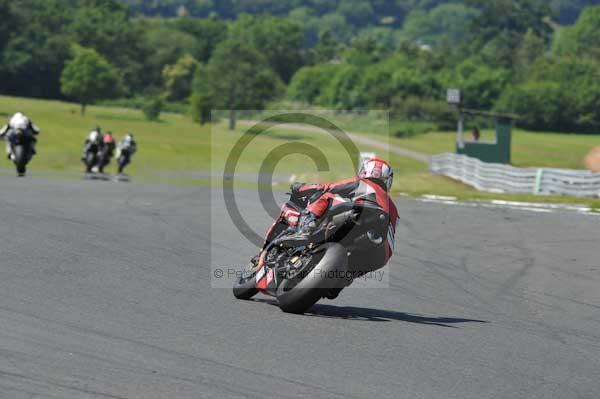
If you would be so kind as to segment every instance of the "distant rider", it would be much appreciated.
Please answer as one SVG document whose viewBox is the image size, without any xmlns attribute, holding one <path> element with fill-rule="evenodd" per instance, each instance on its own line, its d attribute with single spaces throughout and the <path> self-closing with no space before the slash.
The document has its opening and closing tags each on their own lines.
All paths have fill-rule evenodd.
<svg viewBox="0 0 600 399">
<path fill-rule="evenodd" d="M 91 131 L 86 138 L 84 144 L 83 154 L 81 159 L 85 162 L 87 153 L 89 152 L 91 147 L 95 145 L 99 152 L 103 146 L 103 138 L 100 127 L 97 127 Z"/>
<path fill-rule="evenodd" d="M 111 131 L 107 131 L 106 133 L 102 135 L 102 147 L 100 148 L 101 158 L 100 156 L 99 172 L 102 173 L 105 166 L 109 164 L 112 157 L 113 157 L 116 146 L 114 138 Z"/>
<path fill-rule="evenodd" d="M 131 162 L 131 158 L 133 154 L 137 151 L 137 144 L 134 139 L 133 134 L 127 133 L 117 146 L 118 169 L 118 173 L 122 174 L 125 167 L 127 165 Z"/>
<path fill-rule="evenodd" d="M 32 155 L 36 154 L 35 145 L 37 141 L 35 137 L 40 133 L 40 129 L 35 125 L 32 122 L 26 115 L 20 112 L 17 112 L 9 119 L 7 124 L 0 129 L 0 137 L 4 137 L 6 144 L 6 151 L 8 159 L 12 161 L 12 153 L 10 140 L 11 140 L 12 135 L 20 131 L 31 136 L 31 144 L 30 149 Z"/>
</svg>

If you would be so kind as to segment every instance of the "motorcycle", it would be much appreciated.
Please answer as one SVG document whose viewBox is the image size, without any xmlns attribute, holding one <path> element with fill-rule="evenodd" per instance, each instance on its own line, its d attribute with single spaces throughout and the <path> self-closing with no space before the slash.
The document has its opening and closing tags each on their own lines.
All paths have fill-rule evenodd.
<svg viewBox="0 0 600 399">
<path fill-rule="evenodd" d="M 34 138 L 31 134 L 24 130 L 18 129 L 8 136 L 8 140 L 10 145 L 11 159 L 15 165 L 18 176 L 25 176 L 26 172 L 26 166 L 32 158 L 33 154 L 32 150 Z"/>
<path fill-rule="evenodd" d="M 384 238 L 389 231 L 389 210 L 371 195 L 351 200 L 337 197 L 311 234 L 305 239 L 298 241 L 297 225 L 302 212 L 301 208 L 292 198 L 284 205 L 278 218 L 266 235 L 274 237 L 270 242 L 266 243 L 257 260 L 244 270 L 232 289 L 235 298 L 247 300 L 260 292 L 277 298 L 278 305 L 284 312 L 295 313 L 304 313 L 322 298 L 334 299 L 355 278 L 374 270 L 366 265 L 356 265 L 348 261 L 354 251 L 381 251 L 385 241 Z"/>
<path fill-rule="evenodd" d="M 132 154 L 130 149 L 126 148 L 121 148 L 123 149 L 119 149 L 118 154 L 117 160 L 118 168 L 118 174 L 122 174 L 125 167 L 126 166 L 130 163 L 131 156 Z"/>
<path fill-rule="evenodd" d="M 84 153 L 83 161 L 86 167 L 86 173 L 92 173 L 92 169 L 97 166 L 99 166 L 100 152 L 100 145 L 95 142 L 87 143 Z"/>
<path fill-rule="evenodd" d="M 98 165 L 97 165 L 99 173 L 104 173 L 104 168 L 110 163 L 112 156 L 112 150 L 109 145 L 104 145 L 100 151 L 98 153 Z"/>
</svg>

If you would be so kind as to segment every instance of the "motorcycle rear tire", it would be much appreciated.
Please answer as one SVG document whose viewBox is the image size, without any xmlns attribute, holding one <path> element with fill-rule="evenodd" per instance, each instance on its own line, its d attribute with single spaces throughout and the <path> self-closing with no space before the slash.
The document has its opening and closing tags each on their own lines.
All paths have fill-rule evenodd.
<svg viewBox="0 0 600 399">
<path fill-rule="evenodd" d="M 317 302 L 322 298 L 327 296 L 329 291 L 334 288 L 341 288 L 346 285 L 343 277 L 347 269 L 348 258 L 346 249 L 342 245 L 335 243 L 328 243 L 321 246 L 326 252 L 317 265 L 313 268 L 309 274 L 292 288 L 288 290 L 286 289 L 289 284 L 289 280 L 282 282 L 278 289 L 277 298 L 280 308 L 283 312 L 300 314 L 306 312 Z"/>
</svg>

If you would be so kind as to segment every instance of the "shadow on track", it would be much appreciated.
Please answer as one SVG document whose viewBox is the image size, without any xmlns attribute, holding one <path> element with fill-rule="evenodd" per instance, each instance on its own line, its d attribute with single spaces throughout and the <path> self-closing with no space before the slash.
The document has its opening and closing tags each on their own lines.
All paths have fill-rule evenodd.
<svg viewBox="0 0 600 399">
<path fill-rule="evenodd" d="M 454 324 L 467 323 L 490 323 L 484 320 L 460 318 L 427 316 L 387 310 L 348 306 L 339 306 L 320 304 L 316 304 L 303 315 L 307 316 L 329 318 L 350 320 L 383 322 L 396 321 L 428 325 L 433 325 L 443 327 L 458 328 Z M 253 299 L 257 302 L 267 303 L 272 305 L 277 306 L 277 302 L 273 300 L 259 299 Z"/>
<path fill-rule="evenodd" d="M 332 305 L 316 304 L 309 310 L 308 314 L 320 317 L 372 321 L 402 321 L 411 323 L 431 325 L 456 328 L 453 324 L 464 323 L 489 323 L 483 320 L 447 317 L 439 317 L 418 315 L 401 312 L 386 310 L 358 307 L 346 306 L 341 307 Z"/>
</svg>

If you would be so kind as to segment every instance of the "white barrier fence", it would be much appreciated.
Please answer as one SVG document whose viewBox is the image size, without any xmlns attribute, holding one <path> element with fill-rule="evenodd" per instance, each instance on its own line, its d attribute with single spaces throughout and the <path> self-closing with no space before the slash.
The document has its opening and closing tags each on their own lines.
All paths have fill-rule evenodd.
<svg viewBox="0 0 600 399">
<path fill-rule="evenodd" d="M 600 173 L 595 173 L 583 170 L 559 169 L 553 168 L 519 168 L 508 165 L 488 163 L 463 155 L 445 153 L 431 157 L 430 167 L 431 173 L 444 175 L 474 187 L 479 190 L 493 192 L 568 195 L 583 197 L 600 197 Z"/>
</svg>

